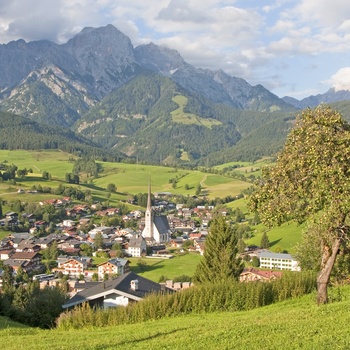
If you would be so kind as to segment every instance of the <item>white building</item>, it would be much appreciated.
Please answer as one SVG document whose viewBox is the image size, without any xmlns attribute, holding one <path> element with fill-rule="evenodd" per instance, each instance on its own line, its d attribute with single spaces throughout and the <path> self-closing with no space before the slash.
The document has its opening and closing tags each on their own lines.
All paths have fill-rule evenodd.
<svg viewBox="0 0 350 350">
<path fill-rule="evenodd" d="M 260 252 L 258 255 L 260 262 L 260 268 L 273 269 L 285 270 L 296 271 L 300 271 L 300 268 L 297 260 L 293 258 L 291 254 L 275 253 L 266 251 L 264 252 Z"/>
<path fill-rule="evenodd" d="M 147 207 L 145 214 L 145 226 L 142 235 L 146 240 L 150 244 L 161 244 L 168 243 L 170 239 L 171 232 L 168 220 L 166 216 L 162 215 L 154 215 L 151 204 L 151 186 L 149 182 Z"/>
</svg>

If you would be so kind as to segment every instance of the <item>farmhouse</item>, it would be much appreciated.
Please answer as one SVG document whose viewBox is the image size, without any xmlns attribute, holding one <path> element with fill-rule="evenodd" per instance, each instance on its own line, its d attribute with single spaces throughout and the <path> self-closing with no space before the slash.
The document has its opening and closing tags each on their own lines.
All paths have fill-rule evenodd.
<svg viewBox="0 0 350 350">
<path fill-rule="evenodd" d="M 106 274 L 110 276 L 115 275 L 121 275 L 127 272 L 129 272 L 129 260 L 118 258 L 116 258 L 100 264 L 98 266 L 98 275 L 101 280 L 103 279 Z"/>
<path fill-rule="evenodd" d="M 261 282 L 274 280 L 281 277 L 283 272 L 279 271 L 272 271 L 260 270 L 253 268 L 248 268 L 243 270 L 243 271 L 240 275 L 240 282 L 257 281 L 261 281 Z"/>
<path fill-rule="evenodd" d="M 157 283 L 140 276 L 139 276 L 132 272 L 129 272 L 115 279 L 102 282 L 95 286 L 83 290 L 75 295 L 63 305 L 63 308 L 70 308 L 83 303 L 87 302 L 92 306 L 104 308 L 119 306 L 126 306 L 130 303 L 139 301 L 147 295 L 151 293 L 159 293 L 163 290 L 161 285 Z"/>
<path fill-rule="evenodd" d="M 144 255 L 146 255 L 147 250 L 146 241 L 144 237 L 141 236 L 143 235 L 134 235 L 134 236 L 130 238 L 130 240 L 128 244 L 128 254 L 134 257 L 140 257 Z"/>
</svg>

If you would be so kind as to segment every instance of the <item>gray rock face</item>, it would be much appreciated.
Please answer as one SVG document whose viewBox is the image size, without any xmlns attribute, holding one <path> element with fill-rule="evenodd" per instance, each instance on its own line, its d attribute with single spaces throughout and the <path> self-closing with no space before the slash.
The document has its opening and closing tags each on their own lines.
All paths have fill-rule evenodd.
<svg viewBox="0 0 350 350">
<path fill-rule="evenodd" d="M 263 110 L 285 110 L 293 107 L 261 86 L 253 87 L 242 79 L 230 76 L 221 71 L 213 71 L 194 67 L 186 62 L 177 51 L 156 45 L 152 43 L 134 48 L 129 38 L 111 25 L 99 28 L 86 28 L 62 46 L 49 41 L 38 41 L 26 43 L 23 39 L 0 45 L 0 108 L 42 121 L 52 122 L 66 126 L 70 126 L 91 107 L 114 90 L 122 86 L 145 70 L 151 70 L 170 78 L 190 93 L 207 98 L 215 103 L 222 103 L 238 109 Z"/>
<path fill-rule="evenodd" d="M 114 89 L 129 81 L 137 73 L 137 65 L 135 60 L 133 47 L 129 38 L 111 25 L 97 29 L 91 28 L 86 28 L 69 41 L 62 47 L 77 61 L 86 81 L 94 92 L 98 98 L 102 98 Z"/>
</svg>

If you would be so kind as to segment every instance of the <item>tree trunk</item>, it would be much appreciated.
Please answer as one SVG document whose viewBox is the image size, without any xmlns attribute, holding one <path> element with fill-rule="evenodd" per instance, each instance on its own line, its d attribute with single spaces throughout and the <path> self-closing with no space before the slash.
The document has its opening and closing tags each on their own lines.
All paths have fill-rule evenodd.
<svg viewBox="0 0 350 350">
<path fill-rule="evenodd" d="M 318 305 L 328 303 L 328 293 L 327 289 L 333 267 L 335 263 L 339 248 L 340 248 L 341 240 L 338 238 L 336 238 L 333 243 L 332 249 L 331 253 L 325 246 L 322 259 L 322 267 L 317 279 L 317 301 Z"/>
</svg>

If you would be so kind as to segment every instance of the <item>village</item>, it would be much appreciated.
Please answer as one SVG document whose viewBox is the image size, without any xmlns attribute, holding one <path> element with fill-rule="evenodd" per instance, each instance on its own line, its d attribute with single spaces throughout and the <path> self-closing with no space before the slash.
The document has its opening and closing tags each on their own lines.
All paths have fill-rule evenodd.
<svg viewBox="0 0 350 350">
<path fill-rule="evenodd" d="M 131 271 L 129 258 L 156 258 L 169 259 L 173 258 L 173 252 L 183 252 L 204 255 L 205 243 L 208 232 L 208 225 L 214 214 L 215 206 L 201 205 L 191 208 L 166 200 L 168 193 L 154 193 L 152 204 L 151 186 L 149 183 L 146 211 L 133 210 L 123 215 L 119 208 L 105 207 L 99 203 L 87 204 L 74 204 L 69 196 L 40 202 L 40 206 L 50 206 L 58 211 L 64 209 L 65 218 L 54 226 L 54 232 L 48 231 L 53 224 L 44 220 L 39 220 L 31 213 L 6 212 L 0 222 L 1 226 L 15 226 L 25 219 L 30 225 L 28 232 L 12 232 L 0 241 L 0 259 L 3 266 L 10 267 L 17 282 L 25 282 L 24 275 L 31 279 L 38 280 L 41 288 L 57 285 L 60 279 L 65 278 L 67 283 L 67 291 L 71 299 L 63 307 L 71 307 L 88 300 L 94 304 L 95 299 L 105 307 L 128 304 L 129 300 L 139 300 L 148 293 L 163 288 L 174 291 L 189 288 L 192 281 L 174 282 L 168 279 L 160 284 L 137 275 Z M 240 281 L 269 281 L 281 277 L 281 270 L 299 271 L 298 262 L 289 254 L 274 253 L 255 246 L 245 248 L 240 257 L 248 262 L 259 257 L 260 269 L 252 267 L 243 270 Z M 101 219 L 99 224 L 92 224 L 93 218 L 111 218 L 119 216 L 124 225 L 112 226 L 103 225 Z M 224 209 L 220 209 L 218 214 L 226 217 L 229 213 Z M 94 264 L 95 257 L 104 258 L 102 263 Z M 0 288 L 4 270 L 0 268 Z M 127 226 L 132 221 L 134 225 Z"/>
</svg>

